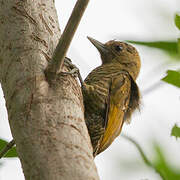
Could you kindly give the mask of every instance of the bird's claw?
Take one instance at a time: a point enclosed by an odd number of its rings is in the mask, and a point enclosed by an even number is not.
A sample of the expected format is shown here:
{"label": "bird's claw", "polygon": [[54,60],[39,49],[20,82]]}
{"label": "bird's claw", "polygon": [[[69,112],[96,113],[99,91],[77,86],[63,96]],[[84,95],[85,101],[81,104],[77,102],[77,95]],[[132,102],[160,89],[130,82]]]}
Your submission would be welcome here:
{"label": "bird's claw", "polygon": [[67,58],[66,56],[64,60],[64,65],[68,67],[70,70],[69,72],[61,72],[62,75],[72,75],[74,77],[78,77],[79,71],[79,69],[73,64],[72,63],[71,59]]}
{"label": "bird's claw", "polygon": [[71,59],[66,57],[65,56],[64,63],[66,66],[70,67],[74,66],[72,63]]}
{"label": "bird's claw", "polygon": [[81,76],[81,75],[78,68],[77,69],[76,65],[72,64],[72,63],[71,59],[70,59],[66,57],[65,57],[64,61],[64,65],[65,65],[71,70],[68,72],[61,72],[62,75],[71,75],[76,78],[78,77],[81,84],[82,86],[84,83]]}
{"label": "bird's claw", "polygon": [[62,75],[71,75],[76,78],[80,75],[78,75],[79,73],[79,69],[78,68],[74,68],[72,69],[68,72],[61,72]]}

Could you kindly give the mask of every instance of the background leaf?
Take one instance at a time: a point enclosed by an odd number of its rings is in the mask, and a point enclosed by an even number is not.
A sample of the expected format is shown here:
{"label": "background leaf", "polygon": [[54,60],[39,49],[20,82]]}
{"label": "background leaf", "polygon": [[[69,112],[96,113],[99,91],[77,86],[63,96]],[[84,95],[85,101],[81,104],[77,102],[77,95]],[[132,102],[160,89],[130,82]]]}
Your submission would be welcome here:
{"label": "background leaf", "polygon": [[[14,148],[13,146],[6,154],[4,157],[10,158],[14,157],[18,157],[16,150],[15,146]],[[8,143],[8,142],[2,139],[0,139],[0,152]]]}
{"label": "background leaf", "polygon": [[169,70],[167,72],[167,76],[162,79],[164,81],[175,86],[179,87],[180,89],[180,72],[179,71]]}
{"label": "background leaf", "polygon": [[180,137],[180,128],[175,124],[171,131],[171,136],[175,136],[176,138]]}
{"label": "background leaf", "polygon": [[180,16],[177,12],[175,15],[175,23],[176,27],[180,30]]}
{"label": "background leaf", "polygon": [[139,152],[143,160],[146,165],[152,168],[160,175],[163,180],[179,180],[180,178],[180,169],[177,169],[170,165],[172,164],[165,158],[167,157],[163,152],[160,146],[155,142],[153,143],[154,151],[154,160],[149,160],[149,159],[144,152],[140,145],[132,138],[125,135],[122,135],[122,137],[123,137],[135,145],[135,146]]}
{"label": "background leaf", "polygon": [[180,168],[179,170],[170,165],[170,162],[164,157],[168,157],[162,152],[162,150],[158,144],[156,142],[154,145],[155,153],[155,157],[156,157],[152,163],[156,170],[156,171],[160,172],[160,173],[162,176],[164,180],[176,180],[180,179]]}
{"label": "background leaf", "polygon": [[177,49],[178,53],[178,57],[180,58],[180,38],[178,38],[178,51]]}
{"label": "background leaf", "polygon": [[156,41],[152,42],[140,41],[128,41],[130,40],[126,41],[134,44],[136,44],[141,45],[153,48],[156,48],[162,50],[172,56],[175,56],[175,58],[178,54],[178,45],[176,41]]}

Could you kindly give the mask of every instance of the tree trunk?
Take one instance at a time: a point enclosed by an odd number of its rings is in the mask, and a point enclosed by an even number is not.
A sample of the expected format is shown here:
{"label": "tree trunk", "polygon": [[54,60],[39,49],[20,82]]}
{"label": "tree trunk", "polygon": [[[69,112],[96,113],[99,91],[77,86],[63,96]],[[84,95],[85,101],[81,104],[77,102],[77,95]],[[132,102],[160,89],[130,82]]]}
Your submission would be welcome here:
{"label": "tree trunk", "polygon": [[40,0],[0,0],[0,78],[5,98],[12,135],[16,143],[17,150],[22,166],[26,180],[86,180],[99,180],[93,159],[92,148],[84,119],[84,110],[81,90],[76,80],[70,76],[59,76],[51,82],[47,82],[44,72],[60,37],[60,33],[57,16],[53,0],[48,0],[44,1]]}

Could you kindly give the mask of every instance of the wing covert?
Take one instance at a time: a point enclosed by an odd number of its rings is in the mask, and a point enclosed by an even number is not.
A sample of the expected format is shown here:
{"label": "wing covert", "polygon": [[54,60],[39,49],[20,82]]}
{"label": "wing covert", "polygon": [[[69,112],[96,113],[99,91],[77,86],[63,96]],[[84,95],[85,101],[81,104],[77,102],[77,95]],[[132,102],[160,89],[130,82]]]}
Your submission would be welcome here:
{"label": "wing covert", "polygon": [[120,133],[124,122],[124,115],[126,111],[128,108],[128,106],[130,98],[131,80],[130,80],[128,75],[123,73],[116,78],[113,78],[110,84],[109,93],[107,100],[107,112],[105,120],[106,128],[104,135],[101,140],[99,144],[98,153],[99,153],[105,150],[114,140]]}

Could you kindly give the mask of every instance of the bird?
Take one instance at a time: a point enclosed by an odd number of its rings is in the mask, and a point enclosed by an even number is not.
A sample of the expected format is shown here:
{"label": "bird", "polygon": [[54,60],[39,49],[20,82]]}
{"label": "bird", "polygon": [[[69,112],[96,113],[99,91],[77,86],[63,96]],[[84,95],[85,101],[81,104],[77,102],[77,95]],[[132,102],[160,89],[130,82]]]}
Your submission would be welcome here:
{"label": "bird", "polygon": [[102,152],[108,148],[116,138],[120,135],[124,122],[130,123],[131,116],[134,111],[139,108],[140,104],[140,94],[138,86],[136,83],[136,80],[140,71],[141,63],[139,54],[135,47],[125,42],[111,40],[105,43],[102,43],[90,37],[87,37],[92,44],[96,47],[100,54],[102,64],[90,72],[83,82],[81,77],[81,85],[83,97],[84,107],[85,111],[84,112],[85,120],[90,137],[93,149],[93,153],[94,157]]}

